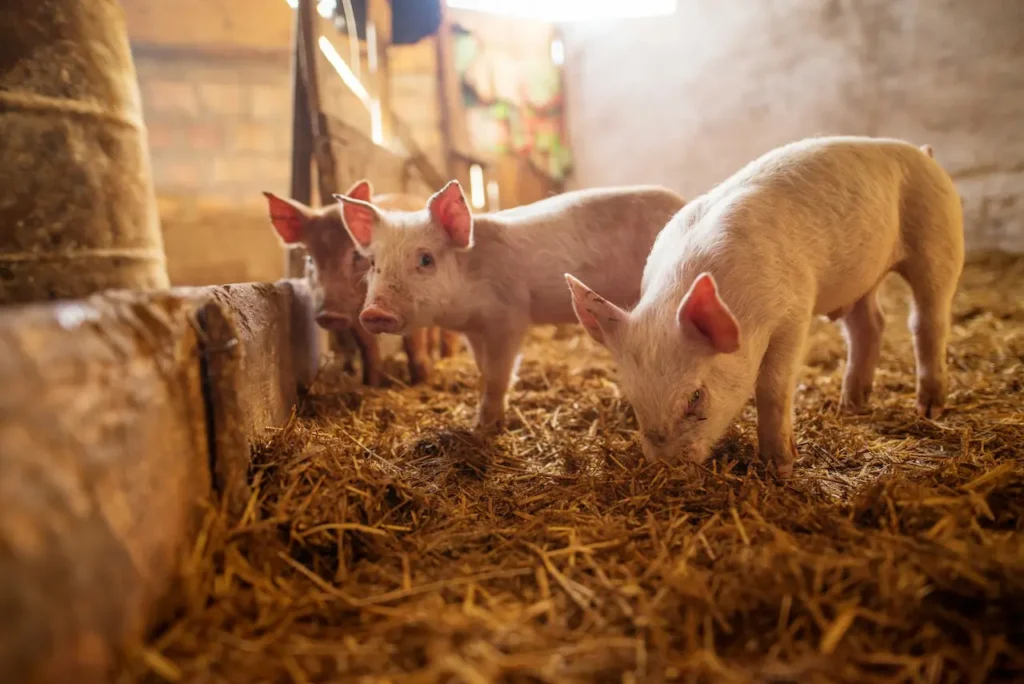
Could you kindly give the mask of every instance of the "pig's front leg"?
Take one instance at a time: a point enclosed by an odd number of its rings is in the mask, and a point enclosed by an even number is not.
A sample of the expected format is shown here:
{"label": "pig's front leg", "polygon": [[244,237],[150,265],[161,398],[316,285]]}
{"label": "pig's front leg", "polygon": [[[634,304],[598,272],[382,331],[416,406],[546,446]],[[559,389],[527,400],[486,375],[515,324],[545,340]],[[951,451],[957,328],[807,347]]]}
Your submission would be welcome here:
{"label": "pig's front leg", "polygon": [[525,328],[524,326],[490,331],[479,339],[482,349],[478,351],[469,337],[479,367],[482,353],[483,364],[481,368],[482,376],[482,391],[474,428],[484,432],[494,431],[503,427],[507,394],[511,380],[516,368],[519,351]]}
{"label": "pig's front leg", "polygon": [[486,339],[484,335],[480,333],[467,333],[465,336],[472,356],[482,379],[485,374],[486,360],[485,353]]}
{"label": "pig's front leg", "polygon": [[374,387],[381,385],[380,356],[379,344],[375,336],[364,329],[358,323],[352,327],[355,339],[361,353],[363,372],[363,384]]}
{"label": "pig's front leg", "polygon": [[440,330],[440,357],[443,358],[451,357],[458,352],[460,345],[460,337],[458,333],[446,330]]}
{"label": "pig's front leg", "polygon": [[780,476],[785,477],[792,473],[794,461],[798,455],[792,421],[793,403],[797,374],[801,364],[809,316],[807,320],[788,322],[773,335],[761,363],[756,383],[755,396],[757,412],[757,428],[760,456],[766,464],[773,462]]}
{"label": "pig's front leg", "polygon": [[349,331],[333,332],[330,335],[330,348],[333,353],[343,361],[343,370],[346,374],[350,374],[354,373],[354,359],[356,348],[354,344],[354,335]]}
{"label": "pig's front leg", "polygon": [[410,384],[414,385],[424,382],[428,379],[432,365],[429,353],[429,337],[431,332],[429,328],[419,328],[406,335],[402,339],[410,373]]}

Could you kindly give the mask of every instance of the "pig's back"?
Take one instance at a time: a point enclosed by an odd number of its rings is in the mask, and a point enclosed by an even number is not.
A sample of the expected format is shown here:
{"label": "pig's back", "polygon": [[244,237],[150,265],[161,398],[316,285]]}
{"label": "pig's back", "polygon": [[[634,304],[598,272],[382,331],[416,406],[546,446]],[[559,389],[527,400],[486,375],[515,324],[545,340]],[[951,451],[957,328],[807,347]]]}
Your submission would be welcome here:
{"label": "pig's back", "polygon": [[[808,139],[777,148],[746,165],[726,181],[692,203],[672,225],[672,246],[683,266],[676,289],[684,289],[701,270],[709,270],[718,278],[724,295],[754,318],[763,317],[766,309],[785,309],[812,292],[816,314],[847,304],[850,296],[858,297],[876,285],[905,252],[903,212],[910,197],[918,203],[949,180],[939,166],[916,147],[901,140],[846,136]],[[672,265],[658,262],[644,280],[656,283],[660,272]],[[686,229],[687,218],[694,225]]]}
{"label": "pig's back", "polygon": [[635,186],[623,188],[602,188],[570,192],[488,217],[492,226],[500,231],[511,255],[507,277],[528,289],[534,321],[538,323],[572,322],[574,316],[564,274],[571,273],[601,292],[604,297],[622,306],[632,306],[637,302],[643,267],[656,236],[685,202],[678,194],[657,186]]}

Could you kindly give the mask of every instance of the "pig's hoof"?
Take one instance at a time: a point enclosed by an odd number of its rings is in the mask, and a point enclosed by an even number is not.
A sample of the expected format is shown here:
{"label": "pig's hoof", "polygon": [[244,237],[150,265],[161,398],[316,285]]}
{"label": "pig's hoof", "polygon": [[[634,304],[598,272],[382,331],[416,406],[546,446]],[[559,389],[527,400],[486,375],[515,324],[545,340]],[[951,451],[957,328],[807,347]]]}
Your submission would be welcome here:
{"label": "pig's hoof", "polygon": [[762,453],[762,458],[767,465],[774,464],[776,470],[780,478],[787,478],[792,474],[795,461],[799,455],[794,437],[790,436],[788,446]]}
{"label": "pig's hoof", "polygon": [[501,431],[505,425],[505,421],[503,413],[487,412],[480,412],[474,422],[474,430],[482,434],[487,435],[494,434]]}
{"label": "pig's hoof", "polygon": [[944,411],[944,405],[940,402],[927,401],[918,400],[917,407],[917,413],[922,417],[932,420],[938,419]]}
{"label": "pig's hoof", "polygon": [[375,388],[381,386],[382,382],[382,377],[380,373],[376,371],[364,372],[363,381],[364,385]]}
{"label": "pig's hoof", "polygon": [[922,417],[933,420],[939,418],[944,411],[945,405],[945,390],[937,383],[933,383],[921,382],[918,388],[917,397],[917,413]]}
{"label": "pig's hoof", "polygon": [[423,383],[428,381],[433,366],[427,361],[420,360],[412,363],[410,366],[410,384],[415,385]]}
{"label": "pig's hoof", "polygon": [[840,402],[840,411],[844,413],[859,413],[865,409],[872,392],[871,385],[863,385],[853,382],[844,382]]}

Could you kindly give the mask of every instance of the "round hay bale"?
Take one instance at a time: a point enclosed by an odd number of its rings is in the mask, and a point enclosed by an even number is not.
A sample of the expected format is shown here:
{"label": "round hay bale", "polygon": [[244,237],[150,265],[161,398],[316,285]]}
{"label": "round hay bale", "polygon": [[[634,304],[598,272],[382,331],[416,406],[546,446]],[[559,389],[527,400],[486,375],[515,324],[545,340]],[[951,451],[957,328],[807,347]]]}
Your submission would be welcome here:
{"label": "round hay bale", "polygon": [[135,70],[129,48],[122,9],[116,0],[10,0],[4,7],[4,21],[0,22],[0,199],[0,304],[85,296],[106,288],[163,288],[169,286]]}

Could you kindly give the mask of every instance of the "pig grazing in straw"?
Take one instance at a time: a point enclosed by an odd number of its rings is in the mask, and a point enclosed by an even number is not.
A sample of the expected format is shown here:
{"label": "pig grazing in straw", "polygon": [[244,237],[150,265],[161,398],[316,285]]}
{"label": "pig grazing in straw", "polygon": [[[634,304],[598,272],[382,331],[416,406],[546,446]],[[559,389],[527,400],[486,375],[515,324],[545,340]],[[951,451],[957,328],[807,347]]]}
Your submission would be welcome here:
{"label": "pig grazing in straw", "polygon": [[636,411],[645,455],[651,461],[681,456],[701,463],[754,392],[760,457],[774,462],[781,476],[790,473],[797,453],[792,427],[793,395],[809,324],[815,314],[842,321],[848,344],[848,361],[842,388],[842,407],[858,410],[869,396],[879,356],[884,320],[875,295],[885,275],[894,270],[905,279],[914,294],[910,324],[917,358],[917,411],[929,418],[939,415],[947,393],[946,349],[953,296],[964,262],[961,200],[948,174],[932,159],[930,147],[918,148],[901,140],[822,136],[784,145],[753,161],[718,186],[687,205],[661,232],[645,265],[640,302],[629,312],[567,272],[566,276],[580,322],[594,339],[607,347],[617,363],[623,392]]}
{"label": "pig grazing in straw", "polygon": [[[337,204],[319,210],[313,209],[300,202],[265,192],[273,226],[285,245],[303,244],[312,259],[312,268],[307,268],[306,278],[312,285],[317,298],[316,320],[321,327],[332,332],[342,352],[349,356],[354,345],[362,355],[364,384],[374,386],[380,384],[380,354],[377,340],[355,323],[366,294],[365,276],[369,264],[354,247],[343,225]],[[434,350],[438,349],[442,358],[456,352],[459,338],[453,333],[432,328],[411,330],[403,338],[403,346],[408,358],[411,380],[414,384],[427,380]],[[384,207],[403,209],[422,206],[423,199],[411,195],[385,194],[374,197],[371,184],[364,179],[353,185],[348,194],[367,202],[373,201]]]}
{"label": "pig grazing in straw", "polygon": [[599,284],[610,300],[626,307],[638,301],[642,267],[659,230],[684,204],[682,197],[659,187],[612,188],[570,192],[509,210],[473,217],[458,181],[451,181],[416,212],[388,212],[351,196],[336,196],[343,205],[342,216],[356,246],[370,259],[367,300],[359,320],[371,333],[402,333],[416,326],[438,325],[464,333],[482,375],[482,391],[475,426],[488,431],[502,426],[507,392],[515,372],[521,341],[529,325],[575,322],[571,300],[562,275],[570,269]]}

